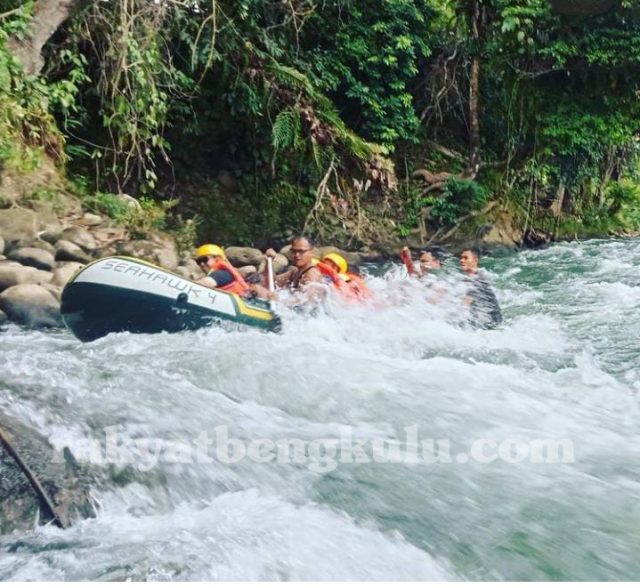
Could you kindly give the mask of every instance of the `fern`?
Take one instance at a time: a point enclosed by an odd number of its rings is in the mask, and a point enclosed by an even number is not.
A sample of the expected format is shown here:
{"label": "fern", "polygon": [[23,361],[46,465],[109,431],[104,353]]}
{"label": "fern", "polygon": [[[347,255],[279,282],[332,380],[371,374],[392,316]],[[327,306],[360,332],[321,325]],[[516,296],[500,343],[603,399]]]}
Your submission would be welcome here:
{"label": "fern", "polygon": [[279,113],[276,118],[272,128],[272,145],[275,151],[283,150],[293,148],[299,148],[302,142],[301,135],[301,125],[299,113],[293,108],[287,108]]}

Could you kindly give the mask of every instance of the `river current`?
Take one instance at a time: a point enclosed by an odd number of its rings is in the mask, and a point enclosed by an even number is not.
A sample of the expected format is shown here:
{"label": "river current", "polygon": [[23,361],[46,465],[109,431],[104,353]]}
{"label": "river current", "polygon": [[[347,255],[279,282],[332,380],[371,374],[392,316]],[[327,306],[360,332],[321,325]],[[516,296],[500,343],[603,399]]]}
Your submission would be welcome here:
{"label": "river current", "polygon": [[[96,515],[64,531],[51,526],[0,536],[0,580],[631,580],[640,578],[640,348],[640,240],[556,244],[548,249],[486,259],[487,274],[501,304],[506,323],[497,331],[473,331],[451,323],[458,307],[430,303],[426,288],[402,276],[400,268],[379,268],[371,284],[382,302],[373,308],[332,307],[329,313],[307,318],[285,313],[283,335],[214,329],[171,335],[113,335],[85,345],[66,332],[28,332],[12,326],[0,333],[0,409],[42,432],[56,448],[68,446],[79,461],[91,460],[108,475],[105,485],[95,489]],[[536,461],[532,448],[541,443],[554,442],[561,450]],[[436,447],[439,451],[416,454],[418,448]]]}

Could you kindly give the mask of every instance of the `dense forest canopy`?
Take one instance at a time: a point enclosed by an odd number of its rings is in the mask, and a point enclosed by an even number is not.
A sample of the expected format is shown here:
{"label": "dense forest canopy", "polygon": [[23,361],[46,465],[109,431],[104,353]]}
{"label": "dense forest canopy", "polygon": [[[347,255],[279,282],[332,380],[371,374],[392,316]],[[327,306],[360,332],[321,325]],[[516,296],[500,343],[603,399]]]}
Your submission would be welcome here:
{"label": "dense forest canopy", "polygon": [[495,202],[522,226],[579,234],[640,229],[639,147],[640,93],[640,4],[630,0],[294,0],[2,0],[0,7],[0,166],[31,166],[43,150],[55,158],[80,189],[93,195],[120,192],[158,202],[171,200],[184,218],[196,217],[202,232],[227,241],[246,241],[304,227],[320,236],[358,244],[373,242],[385,235],[444,234],[467,218],[477,226],[486,220],[488,205]]}

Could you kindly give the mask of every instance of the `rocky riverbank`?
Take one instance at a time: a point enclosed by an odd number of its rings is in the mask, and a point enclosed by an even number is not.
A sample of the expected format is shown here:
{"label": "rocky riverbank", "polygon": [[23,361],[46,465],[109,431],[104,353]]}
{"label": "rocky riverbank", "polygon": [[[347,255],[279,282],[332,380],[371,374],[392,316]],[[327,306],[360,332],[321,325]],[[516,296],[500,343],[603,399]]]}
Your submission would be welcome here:
{"label": "rocky riverbank", "polygon": [[[121,255],[143,259],[190,279],[202,278],[202,273],[192,258],[192,251],[180,252],[175,238],[168,233],[156,230],[148,231],[144,239],[133,239],[127,230],[118,226],[108,217],[84,211],[79,200],[71,198],[66,204],[64,212],[55,212],[53,207],[44,203],[0,209],[0,325],[11,321],[30,328],[48,328],[61,326],[60,301],[62,290],[69,279],[87,263],[106,256]],[[263,253],[255,247],[226,247],[228,259],[246,278],[262,270],[264,261]],[[346,252],[331,246],[317,248],[318,257],[332,251],[338,251],[352,264],[380,259],[384,254],[370,249],[360,252]],[[289,246],[284,246],[274,261],[274,269],[278,274],[289,266],[288,252]],[[131,199],[129,206],[137,206],[136,202]]]}

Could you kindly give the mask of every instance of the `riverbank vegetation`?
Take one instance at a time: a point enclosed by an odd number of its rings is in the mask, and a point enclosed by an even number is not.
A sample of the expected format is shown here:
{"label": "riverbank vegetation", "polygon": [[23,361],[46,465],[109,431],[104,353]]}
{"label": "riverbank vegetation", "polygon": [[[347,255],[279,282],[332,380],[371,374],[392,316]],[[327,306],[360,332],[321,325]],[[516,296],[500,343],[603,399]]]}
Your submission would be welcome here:
{"label": "riverbank vegetation", "polygon": [[[146,223],[179,226],[187,221],[210,240],[248,244],[306,229],[325,239],[356,246],[402,238],[424,241],[455,237],[457,232],[482,237],[497,219],[507,217],[522,241],[530,231],[564,238],[640,231],[640,6],[631,0],[372,0],[365,3],[352,0],[115,0],[111,2],[40,0],[5,0],[0,18],[0,176],[27,174],[48,157],[56,164],[80,196],[109,214],[109,193],[126,193],[142,200]],[[4,205],[16,199],[4,181]]]}

